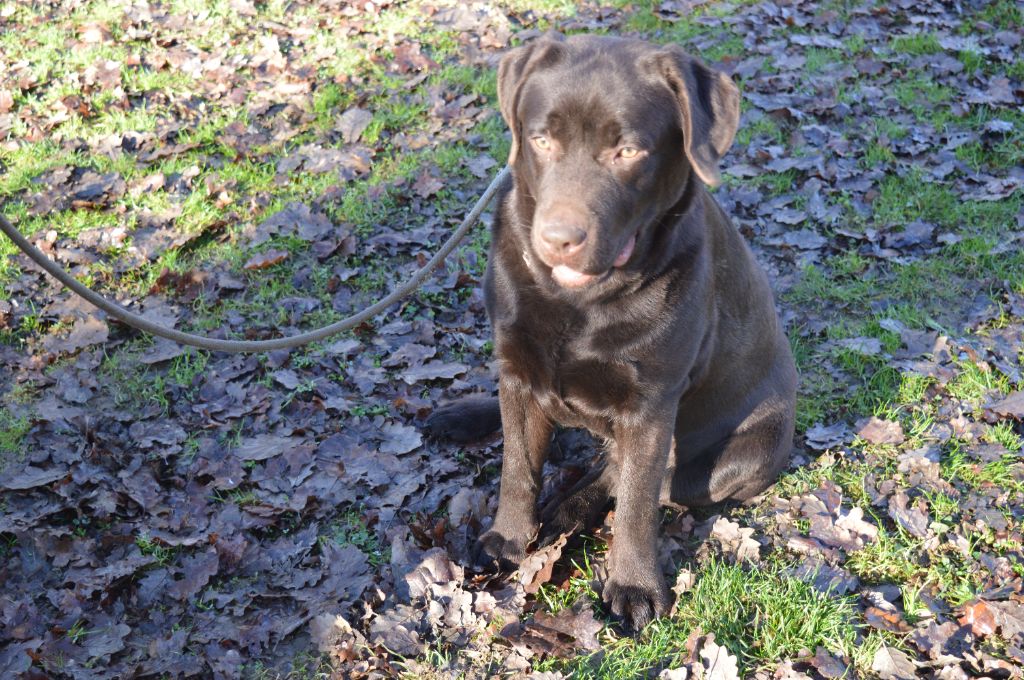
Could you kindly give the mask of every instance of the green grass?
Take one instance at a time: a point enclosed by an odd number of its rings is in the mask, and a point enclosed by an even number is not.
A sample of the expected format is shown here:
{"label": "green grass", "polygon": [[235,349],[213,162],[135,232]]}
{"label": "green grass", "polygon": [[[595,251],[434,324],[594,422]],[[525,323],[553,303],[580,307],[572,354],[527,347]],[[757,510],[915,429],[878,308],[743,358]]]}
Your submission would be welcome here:
{"label": "green grass", "polygon": [[959,363],[960,372],[953,380],[946,385],[946,391],[953,397],[969,402],[979,402],[984,396],[993,391],[1004,394],[1009,391],[1009,382],[1007,378],[988,366],[968,361]]}
{"label": "green grass", "polygon": [[891,40],[890,45],[893,51],[905,53],[916,56],[935,54],[943,50],[936,35],[931,33],[917,33],[914,34],[898,36]]}
{"label": "green grass", "polygon": [[345,512],[329,526],[325,535],[321,536],[321,540],[328,540],[340,545],[353,545],[366,555],[368,562],[375,567],[379,567],[390,562],[391,556],[391,548],[384,543],[379,535],[367,525],[367,521],[360,511],[354,509]]}
{"label": "green grass", "polygon": [[1001,421],[990,427],[985,436],[986,440],[1003,446],[1012,453],[1019,452],[1024,446],[1024,437],[1018,435],[1014,426],[1010,421]]}
{"label": "green grass", "polygon": [[804,68],[808,74],[817,74],[827,70],[835,65],[843,62],[845,58],[842,50],[837,49],[811,48],[807,49],[804,55],[806,59]]}
{"label": "green grass", "polygon": [[559,585],[548,583],[541,586],[536,597],[550,613],[555,614],[564,609],[571,607],[582,598],[588,598],[596,603],[601,597],[594,589],[595,575],[591,559],[599,552],[605,552],[606,547],[591,539],[586,539],[587,541],[583,548],[560,560],[571,565],[572,573],[566,581]]}
{"label": "green grass", "polygon": [[750,569],[713,559],[700,566],[695,587],[681,596],[676,617],[655,620],[636,641],[625,638],[606,644],[604,651],[592,657],[573,661],[561,669],[575,678],[611,678],[642,677],[652,669],[675,667],[683,662],[686,638],[698,627],[705,633],[714,633],[716,642],[725,646],[738,657],[742,673],[769,667],[780,659],[794,656],[802,649],[814,649],[819,645],[846,655],[854,653],[857,636],[857,617],[853,599],[816,591],[806,583],[787,576],[782,565]]}
{"label": "green grass", "polygon": [[950,87],[934,82],[930,75],[922,73],[911,73],[892,86],[892,93],[899,104],[908,109],[917,117],[928,121],[938,127],[953,119],[952,115],[945,107],[939,106],[942,102],[949,102],[954,92]]}
{"label": "green grass", "polygon": [[[924,545],[924,540],[912,536],[900,527],[888,528],[880,517],[875,517],[875,522],[880,527],[877,539],[849,555],[844,566],[867,584],[899,584],[905,593],[927,589],[955,606],[973,599],[981,588],[981,581],[973,560],[965,556],[948,543],[941,544],[929,552]],[[955,514],[956,504],[952,499],[932,495],[932,508],[937,505],[944,519],[949,519]],[[928,560],[913,559],[913,555],[929,554]]]}
{"label": "green grass", "polygon": [[887,175],[879,184],[879,195],[873,205],[875,221],[880,224],[904,224],[915,219],[922,219],[950,226],[947,222],[955,216],[957,200],[949,190],[940,185],[926,181],[915,168],[904,175]]}
{"label": "green grass", "polygon": [[6,407],[0,407],[0,473],[6,470],[13,463],[19,462],[24,456],[24,440],[31,427],[31,422],[27,415],[16,415]]}
{"label": "green grass", "polygon": [[998,28],[1008,30],[1020,27],[1024,22],[1024,13],[1019,4],[1011,0],[996,0],[983,6],[977,18],[994,25]]}
{"label": "green grass", "polygon": [[259,500],[254,491],[247,489],[236,488],[224,491],[215,489],[211,495],[211,500],[217,503],[226,504],[234,504],[241,508],[248,506],[257,504]]}
{"label": "green grass", "polygon": [[762,137],[766,138],[772,143],[779,144],[783,142],[785,138],[784,132],[776,121],[769,116],[766,115],[759,118],[751,124],[741,127],[737,133],[736,139],[736,143],[739,147],[744,148],[750,145],[753,140]]}
{"label": "green grass", "polygon": [[159,565],[166,566],[173,561],[179,550],[173,547],[164,545],[151,538],[148,533],[141,533],[135,537],[135,542],[142,554],[154,558]]}

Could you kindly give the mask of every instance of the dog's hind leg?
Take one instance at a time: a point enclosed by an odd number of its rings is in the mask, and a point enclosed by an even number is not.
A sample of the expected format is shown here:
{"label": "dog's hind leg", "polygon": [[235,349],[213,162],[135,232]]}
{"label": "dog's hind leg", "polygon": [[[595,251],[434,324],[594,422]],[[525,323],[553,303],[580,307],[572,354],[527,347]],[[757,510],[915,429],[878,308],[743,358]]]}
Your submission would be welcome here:
{"label": "dog's hind leg", "polygon": [[541,512],[540,545],[544,545],[554,540],[563,534],[591,528],[596,525],[614,495],[615,482],[618,476],[617,470],[613,464],[608,463],[590,471],[567,492],[549,501]]}
{"label": "dog's hind leg", "polygon": [[428,435],[440,439],[462,443],[478,440],[500,429],[501,422],[499,401],[497,397],[466,397],[453,402],[436,407],[427,419],[424,429]]}
{"label": "dog's hind leg", "polygon": [[663,498],[668,490],[672,503],[691,507],[708,505],[724,501],[743,502],[761,493],[771,485],[788,463],[793,433],[793,421],[791,413],[784,409],[778,409],[761,415],[753,427],[748,423],[722,442],[693,460],[683,463],[672,472],[662,491]]}

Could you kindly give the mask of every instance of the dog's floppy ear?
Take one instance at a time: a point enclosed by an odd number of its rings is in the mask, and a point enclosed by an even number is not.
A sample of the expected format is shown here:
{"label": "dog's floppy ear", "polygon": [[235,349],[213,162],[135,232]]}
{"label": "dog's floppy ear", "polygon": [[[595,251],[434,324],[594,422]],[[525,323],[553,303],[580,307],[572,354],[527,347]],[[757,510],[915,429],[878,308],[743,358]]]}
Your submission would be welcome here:
{"label": "dog's floppy ear", "polygon": [[541,67],[553,64],[564,56],[564,36],[555,32],[549,32],[539,39],[526,45],[507,52],[500,61],[497,79],[497,87],[500,111],[512,133],[512,141],[507,164],[512,165],[516,158],[521,140],[520,126],[516,116],[520,91],[530,74]]}
{"label": "dog's floppy ear", "polygon": [[698,175],[706,184],[713,186],[720,182],[719,161],[731,145],[738,127],[740,110],[740,97],[738,89],[727,75],[707,67],[704,63],[675,46],[670,46],[659,52],[657,58],[663,75],[676,96],[681,118],[685,155]]}

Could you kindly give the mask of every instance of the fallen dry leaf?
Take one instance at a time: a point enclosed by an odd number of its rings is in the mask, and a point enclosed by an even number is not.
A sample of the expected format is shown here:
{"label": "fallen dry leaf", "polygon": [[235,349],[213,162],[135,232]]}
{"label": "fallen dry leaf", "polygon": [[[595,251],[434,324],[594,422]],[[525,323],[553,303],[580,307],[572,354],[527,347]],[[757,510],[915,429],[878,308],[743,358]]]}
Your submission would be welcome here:
{"label": "fallen dry leaf", "polygon": [[366,128],[373,121],[373,114],[369,111],[358,107],[354,107],[345,111],[340,117],[338,124],[338,128],[345,142],[351,144],[358,142]]}
{"label": "fallen dry leaf", "polygon": [[731,654],[727,648],[714,642],[714,634],[708,634],[699,652],[700,659],[704,666],[704,672],[703,679],[708,680],[739,680],[738,660],[735,655]]}
{"label": "fallen dry leaf", "polygon": [[822,676],[830,680],[847,677],[851,671],[850,667],[846,661],[836,657],[824,647],[818,646],[810,663]]}
{"label": "fallen dry leaf", "polygon": [[534,654],[547,655],[563,658],[570,657],[580,650],[593,652],[602,648],[596,636],[604,625],[595,618],[589,602],[584,600],[553,615],[540,610],[530,621],[502,632],[502,636],[514,643],[524,647]]}
{"label": "fallen dry leaf", "polygon": [[965,626],[969,626],[974,634],[978,636],[983,637],[995,634],[997,629],[995,618],[987,603],[982,600],[978,600],[965,604],[962,609],[963,613],[958,619],[959,623]]}
{"label": "fallen dry leaf", "polygon": [[289,257],[288,251],[271,249],[264,252],[251,256],[243,266],[244,270],[259,270],[267,268],[283,262]]}
{"label": "fallen dry leaf", "polygon": [[710,536],[716,539],[721,543],[724,553],[737,562],[756,562],[760,556],[760,543],[752,538],[755,529],[747,528],[741,528],[738,523],[730,521],[723,517],[719,517],[713,524]]}
{"label": "fallen dry leaf", "polygon": [[1024,420],[1024,391],[1019,390],[1009,394],[1004,398],[990,405],[987,409],[994,413],[1004,417],[1013,418],[1019,420]]}
{"label": "fallen dry leaf", "polygon": [[865,618],[868,624],[874,628],[891,632],[900,633],[904,633],[909,632],[910,627],[897,610],[889,611],[877,607],[871,606],[866,609],[865,614]]}
{"label": "fallen dry leaf", "polygon": [[58,337],[48,335],[44,338],[43,345],[49,351],[55,354],[65,354],[75,352],[86,347],[106,342],[109,336],[109,328],[105,321],[95,316],[75,319],[70,330],[66,335]]}
{"label": "fallen dry leaf", "polygon": [[418,429],[412,426],[394,422],[388,422],[380,429],[381,443],[378,450],[383,453],[404,454],[414,450],[422,444],[422,436]]}
{"label": "fallen dry leaf", "polygon": [[29,465],[25,465],[21,470],[13,473],[9,472],[0,478],[0,488],[12,490],[26,490],[50,484],[62,478],[67,474],[67,470],[59,467],[44,469]]}
{"label": "fallen dry leaf", "polygon": [[929,534],[930,517],[923,503],[919,502],[911,505],[909,498],[904,490],[900,489],[889,499],[888,512],[890,517],[911,534],[919,538],[926,538]]}
{"label": "fallen dry leaf", "polygon": [[805,436],[805,440],[808,447],[815,450],[822,451],[836,448],[848,440],[850,433],[848,426],[844,423],[838,422],[825,427],[822,423],[817,423],[806,431]]}
{"label": "fallen dry leaf", "polygon": [[527,594],[535,594],[540,588],[551,579],[553,567],[559,558],[571,533],[566,533],[561,535],[551,543],[527,556],[520,565],[513,578],[521,584]]}
{"label": "fallen dry leaf", "polygon": [[876,652],[872,661],[871,670],[884,680],[912,680],[917,677],[916,667],[905,653],[897,649],[883,644]]}
{"label": "fallen dry leaf", "polygon": [[873,444],[899,444],[903,442],[905,438],[901,426],[898,422],[883,420],[873,416],[865,422],[859,423],[856,433],[861,439]]}

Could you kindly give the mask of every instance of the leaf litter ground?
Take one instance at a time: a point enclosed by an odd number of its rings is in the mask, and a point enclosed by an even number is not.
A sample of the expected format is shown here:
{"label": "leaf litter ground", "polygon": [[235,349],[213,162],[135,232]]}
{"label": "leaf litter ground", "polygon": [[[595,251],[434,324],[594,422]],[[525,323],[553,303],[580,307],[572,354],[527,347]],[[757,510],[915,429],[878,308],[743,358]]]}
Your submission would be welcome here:
{"label": "leaf litter ground", "polygon": [[[226,0],[205,5],[105,2],[9,4],[0,8],[0,188],[8,215],[48,253],[89,283],[155,321],[220,337],[265,338],[327,323],[369,303],[422,263],[473,201],[508,151],[496,109],[493,68],[502,50],[547,30],[606,31],[680,43],[732,74],[744,90],[743,124],[716,195],[767,267],[803,375],[793,465],[757,503],[665,515],[662,566],[678,597],[673,613],[635,640],[621,638],[597,596],[609,524],[578,545],[555,542],[507,579],[469,569],[470,544],[494,512],[501,437],[463,448],[424,440],[417,426],[441,399],[494,391],[494,376],[479,287],[488,239],[481,229],[435,279],[375,325],[301,351],[239,357],[198,352],[137,335],[62,291],[4,243],[0,248],[0,432],[1,674],[5,677],[296,677],[465,676],[735,678],[1014,676],[1024,661],[1022,374],[1024,314],[1021,9],[1013,3],[636,3],[624,5],[414,2],[264,4]],[[565,430],[554,441],[546,494],[572,484],[601,451],[584,433]]]}

